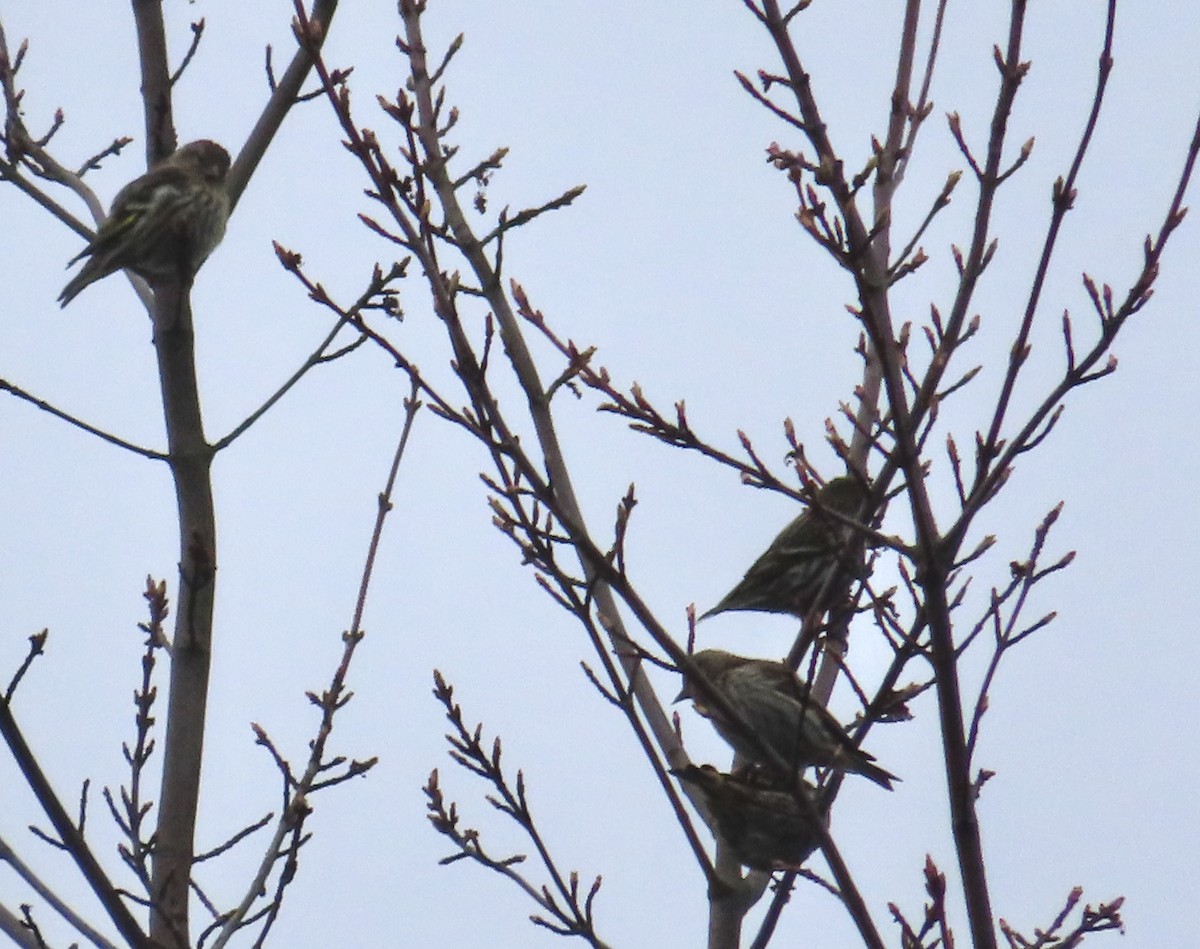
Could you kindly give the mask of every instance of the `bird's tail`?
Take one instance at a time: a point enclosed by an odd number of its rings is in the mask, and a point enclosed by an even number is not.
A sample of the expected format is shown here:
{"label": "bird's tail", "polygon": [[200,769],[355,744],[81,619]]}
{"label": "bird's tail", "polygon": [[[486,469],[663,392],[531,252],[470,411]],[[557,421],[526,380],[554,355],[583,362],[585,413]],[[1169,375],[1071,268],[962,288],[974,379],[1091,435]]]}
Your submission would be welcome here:
{"label": "bird's tail", "polygon": [[86,266],[85,268],[68,282],[59,295],[58,300],[60,307],[64,307],[69,303],[87,286],[94,280],[93,275],[88,273]]}
{"label": "bird's tail", "polygon": [[893,782],[901,781],[899,777],[868,760],[857,760],[847,769],[861,775],[888,790],[893,790]]}

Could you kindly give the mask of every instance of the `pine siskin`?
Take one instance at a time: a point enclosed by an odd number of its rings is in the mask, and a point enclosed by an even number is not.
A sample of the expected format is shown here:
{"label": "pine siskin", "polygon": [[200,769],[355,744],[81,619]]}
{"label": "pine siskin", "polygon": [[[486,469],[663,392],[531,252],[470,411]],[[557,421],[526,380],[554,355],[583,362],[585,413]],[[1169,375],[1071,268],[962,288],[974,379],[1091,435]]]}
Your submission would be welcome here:
{"label": "pine siskin", "polygon": [[[695,788],[706,802],[717,832],[743,866],[764,871],[798,869],[818,847],[818,834],[809,815],[791,792],[759,785],[718,771],[710,765],[689,766],[671,772],[681,781]],[[816,788],[803,781],[804,791],[817,807]]]}
{"label": "pine siskin", "polygon": [[[744,610],[791,614],[803,619],[816,605],[830,566],[840,564],[840,574],[829,589],[840,592],[852,576],[864,545],[861,535],[856,538],[850,528],[825,515],[816,506],[807,509],[786,526],[748,570],[742,580],[713,608],[704,613],[701,619],[726,611]],[[868,496],[867,488],[855,477],[844,476],[830,481],[815,494],[816,502],[849,518],[857,517]],[[831,604],[821,603],[821,609],[827,609]]]}
{"label": "pine siskin", "polygon": [[[807,685],[782,662],[741,657],[721,650],[707,649],[693,655],[690,660],[715,688],[719,689],[731,707],[760,740],[799,770],[809,766],[832,767],[862,775],[889,790],[897,777],[873,763],[875,759],[855,745],[835,718],[812,696]],[[754,762],[769,765],[753,742],[733,723],[724,718],[697,694],[685,672],[683,687],[675,701],[691,698],[698,713],[710,719],[718,733],[742,756]]]}
{"label": "pine siskin", "polygon": [[123,187],[116,195],[109,214],[83,251],[69,262],[68,266],[85,257],[90,258],[60,293],[59,302],[64,307],[89,284],[122,269],[130,269],[147,278],[179,277],[189,281],[223,237],[231,205],[224,183],[231,162],[227,151],[213,141],[201,140],[184,145],[146,173]]}

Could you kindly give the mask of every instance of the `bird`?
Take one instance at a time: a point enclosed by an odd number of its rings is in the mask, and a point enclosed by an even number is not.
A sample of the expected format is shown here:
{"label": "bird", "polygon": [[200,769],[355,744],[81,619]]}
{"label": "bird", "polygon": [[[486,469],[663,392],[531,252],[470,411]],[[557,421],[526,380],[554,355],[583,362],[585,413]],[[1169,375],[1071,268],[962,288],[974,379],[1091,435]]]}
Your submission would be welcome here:
{"label": "bird", "polygon": [[777,661],[743,657],[718,649],[706,649],[691,655],[690,662],[722,696],[747,726],[752,736],[708,702],[705,694],[697,691],[692,677],[683,669],[683,686],[675,702],[691,698],[697,712],[710,720],[719,734],[746,760],[770,767],[774,765],[758,745],[767,747],[797,771],[810,766],[829,767],[859,774],[889,790],[898,777],[874,763],[875,758],[855,745],[835,718],[786,664]]}
{"label": "bird", "polygon": [[174,277],[189,281],[223,238],[230,209],[230,199],[224,183],[230,167],[230,156],[222,146],[210,140],[197,140],[179,148],[140,177],[125,185],[115,196],[109,214],[85,248],[68,263],[68,267],[86,257],[84,267],[67,283],[58,298],[63,308],[90,284],[121,269],[129,269],[148,279]]}
{"label": "bird", "polygon": [[[804,862],[819,846],[820,833],[814,825],[814,811],[828,827],[828,811],[819,811],[817,789],[803,781],[798,792],[762,785],[719,771],[710,765],[697,766],[690,764],[671,773],[698,793],[706,805],[717,833],[741,864],[752,869],[767,871],[799,869]],[[805,808],[796,798],[796,793],[805,794],[812,803],[812,808]]]}
{"label": "bird", "polygon": [[[831,604],[818,601],[823,588],[841,594],[861,559],[866,538],[822,511],[827,509],[853,519],[858,517],[869,495],[867,486],[856,477],[843,476],[831,480],[815,493],[815,503],[789,523],[750,567],[741,581],[714,607],[703,614],[701,619],[728,611],[755,611],[790,614],[802,619],[817,605],[826,610]],[[840,567],[838,577],[826,588],[825,582],[830,566]]]}

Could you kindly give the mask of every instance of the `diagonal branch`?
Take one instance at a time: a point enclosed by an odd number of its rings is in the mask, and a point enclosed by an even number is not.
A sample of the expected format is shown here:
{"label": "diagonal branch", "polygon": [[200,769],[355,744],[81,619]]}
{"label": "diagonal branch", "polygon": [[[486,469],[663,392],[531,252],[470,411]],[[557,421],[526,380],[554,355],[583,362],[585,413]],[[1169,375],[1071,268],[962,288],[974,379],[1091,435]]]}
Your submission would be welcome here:
{"label": "diagonal branch", "polygon": [[134,444],[94,426],[29,393],[4,379],[0,379],[0,391],[5,391],[49,414],[66,422],[115,446],[152,460],[165,461],[168,456],[158,451]]}
{"label": "diagonal branch", "polygon": [[108,878],[76,825],[59,800],[20,730],[7,700],[0,700],[0,732],[21,772],[56,831],[64,847],[73,859],[107,914],[123,937],[134,949],[154,949],[153,943],[149,940],[118,895],[116,888]]}

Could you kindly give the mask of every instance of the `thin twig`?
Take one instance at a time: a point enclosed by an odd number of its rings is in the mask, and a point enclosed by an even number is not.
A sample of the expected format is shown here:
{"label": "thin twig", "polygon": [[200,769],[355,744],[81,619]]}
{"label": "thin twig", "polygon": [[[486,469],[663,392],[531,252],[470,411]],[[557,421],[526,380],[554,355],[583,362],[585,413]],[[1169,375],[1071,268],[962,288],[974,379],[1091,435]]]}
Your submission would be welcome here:
{"label": "thin twig", "polygon": [[6,380],[0,378],[0,391],[6,391],[18,398],[57,418],[110,444],[146,458],[157,461],[166,461],[168,456],[164,453],[135,444],[96,427],[80,419],[33,395],[25,390]]}

